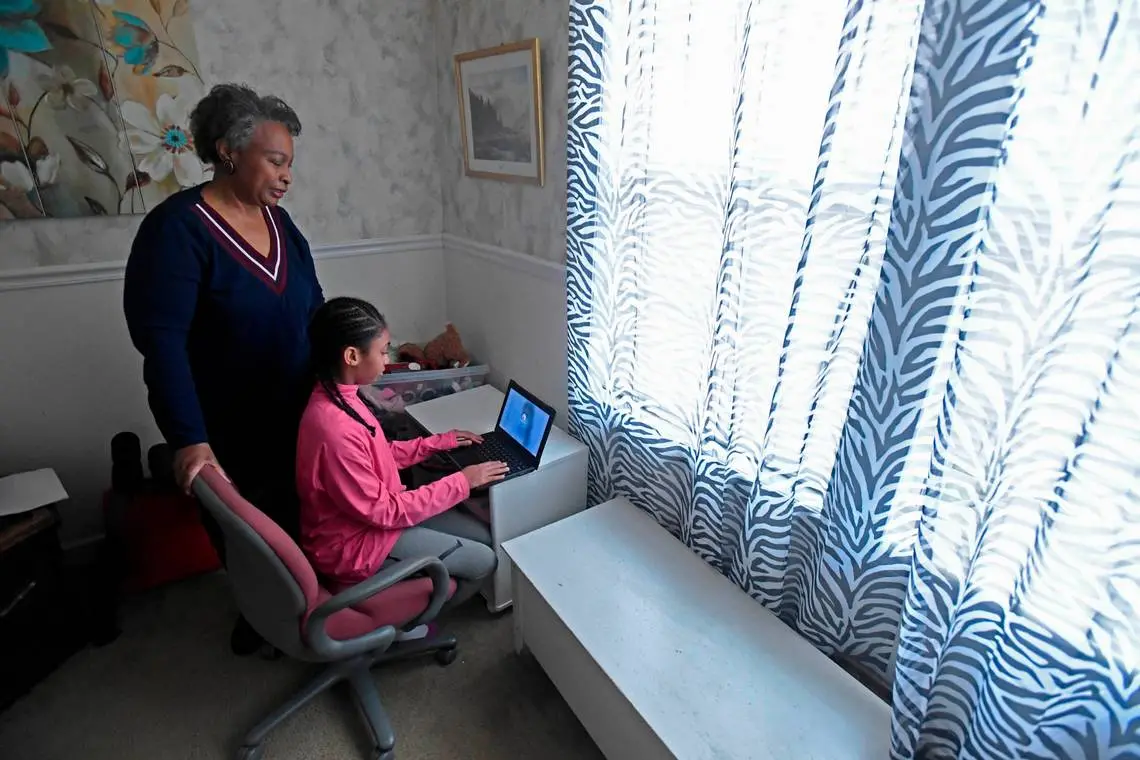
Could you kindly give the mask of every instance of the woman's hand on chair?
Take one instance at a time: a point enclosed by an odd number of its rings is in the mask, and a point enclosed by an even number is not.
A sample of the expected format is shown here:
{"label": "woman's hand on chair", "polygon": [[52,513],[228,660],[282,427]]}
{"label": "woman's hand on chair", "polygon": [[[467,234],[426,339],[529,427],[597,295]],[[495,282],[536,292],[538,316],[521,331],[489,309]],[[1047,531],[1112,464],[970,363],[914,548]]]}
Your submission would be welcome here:
{"label": "woman's hand on chair", "polygon": [[457,437],[459,447],[465,447],[477,444],[481,444],[483,441],[483,437],[477,434],[461,430],[455,430],[451,432]]}
{"label": "woman's hand on chair", "polygon": [[180,489],[188,494],[194,480],[205,466],[212,466],[225,476],[225,474],[208,443],[200,443],[187,446],[177,450],[174,455],[173,462],[174,477]]}
{"label": "woman's hand on chair", "polygon": [[486,462],[464,468],[461,473],[466,477],[471,489],[477,489],[503,479],[509,471],[509,467],[503,462],[493,461],[495,462]]}

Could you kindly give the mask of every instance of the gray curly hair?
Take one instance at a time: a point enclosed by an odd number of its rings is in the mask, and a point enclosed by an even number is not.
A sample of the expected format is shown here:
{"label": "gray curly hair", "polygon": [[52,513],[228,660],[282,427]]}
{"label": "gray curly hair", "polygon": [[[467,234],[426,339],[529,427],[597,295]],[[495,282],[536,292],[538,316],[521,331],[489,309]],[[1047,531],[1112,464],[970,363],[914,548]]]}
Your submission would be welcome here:
{"label": "gray curly hair", "polygon": [[269,121],[281,123],[294,138],[301,133],[301,123],[295,111],[279,97],[269,95],[263,96],[246,86],[235,84],[215,85],[206,96],[195,105],[190,117],[190,126],[197,155],[204,163],[215,165],[223,163],[217,149],[218,140],[222,140],[234,150],[244,149],[249,143],[256,128],[262,122]]}

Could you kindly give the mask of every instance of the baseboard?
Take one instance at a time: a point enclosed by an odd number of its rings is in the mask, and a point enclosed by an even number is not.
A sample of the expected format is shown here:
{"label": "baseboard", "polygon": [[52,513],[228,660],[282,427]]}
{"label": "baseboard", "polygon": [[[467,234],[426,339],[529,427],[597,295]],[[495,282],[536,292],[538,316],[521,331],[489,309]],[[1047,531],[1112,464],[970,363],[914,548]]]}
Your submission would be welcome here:
{"label": "baseboard", "polygon": [[75,537],[61,542],[61,547],[64,552],[82,552],[90,550],[93,547],[97,547],[105,538],[105,534],[101,531]]}
{"label": "baseboard", "polygon": [[65,564],[72,567],[92,566],[98,561],[106,537],[104,533],[100,532],[61,543]]}
{"label": "baseboard", "polygon": [[[5,271],[0,271],[0,292],[8,291],[87,284],[120,280],[124,277],[125,261],[118,261],[37,267]],[[439,250],[442,245],[440,236],[435,234],[369,239],[312,246],[313,258],[318,260],[377,255],[401,254],[429,250]]]}
{"label": "baseboard", "polygon": [[450,234],[445,234],[441,237],[445,254],[452,255],[456,254],[472,256],[516,270],[546,281],[561,284],[565,281],[565,266],[504,248],[475,241]]}

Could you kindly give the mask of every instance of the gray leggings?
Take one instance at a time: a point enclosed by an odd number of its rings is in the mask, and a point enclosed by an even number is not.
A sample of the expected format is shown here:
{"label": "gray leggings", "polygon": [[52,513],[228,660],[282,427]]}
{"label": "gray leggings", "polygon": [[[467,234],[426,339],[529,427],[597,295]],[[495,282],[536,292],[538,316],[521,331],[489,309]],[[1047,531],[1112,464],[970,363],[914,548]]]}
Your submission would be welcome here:
{"label": "gray leggings", "polygon": [[457,584],[456,592],[443,609],[449,609],[465,601],[478,591],[484,579],[493,573],[497,564],[497,557],[490,545],[492,540],[488,526],[466,512],[460,507],[456,507],[403,531],[389,555],[389,560],[401,560],[426,556],[439,557]]}

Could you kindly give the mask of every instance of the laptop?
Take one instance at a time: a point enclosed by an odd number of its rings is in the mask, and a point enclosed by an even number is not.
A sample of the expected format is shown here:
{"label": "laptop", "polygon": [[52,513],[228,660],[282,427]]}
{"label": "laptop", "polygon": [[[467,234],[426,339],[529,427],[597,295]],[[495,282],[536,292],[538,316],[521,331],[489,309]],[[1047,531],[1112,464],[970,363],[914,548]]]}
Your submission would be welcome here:
{"label": "laptop", "polygon": [[503,480],[509,480],[536,470],[553,426],[555,410],[524,389],[515,382],[510,381],[494,430],[484,436],[481,444],[453,450],[445,454],[459,469],[489,461],[502,461],[511,468]]}

